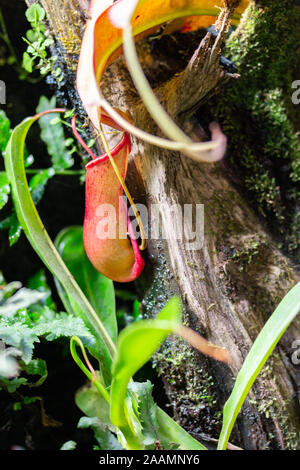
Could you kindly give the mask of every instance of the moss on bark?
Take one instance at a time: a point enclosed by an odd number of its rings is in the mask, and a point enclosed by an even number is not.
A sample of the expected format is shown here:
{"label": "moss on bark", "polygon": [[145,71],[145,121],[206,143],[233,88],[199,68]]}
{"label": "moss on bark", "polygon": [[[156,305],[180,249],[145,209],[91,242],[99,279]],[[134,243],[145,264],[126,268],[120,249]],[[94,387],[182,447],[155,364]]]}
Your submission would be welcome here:
{"label": "moss on bark", "polygon": [[238,80],[230,83],[224,92],[212,101],[210,107],[214,115],[218,119],[229,139],[228,155],[231,166],[258,212],[264,217],[275,234],[280,234],[279,240],[287,251],[296,258],[300,252],[300,218],[299,214],[300,194],[300,151],[299,126],[300,122],[299,107],[292,103],[292,83],[299,78],[300,62],[300,8],[293,0],[260,0],[252,3],[245,16],[239,29],[231,35],[227,43],[225,55],[233,61],[242,77]]}

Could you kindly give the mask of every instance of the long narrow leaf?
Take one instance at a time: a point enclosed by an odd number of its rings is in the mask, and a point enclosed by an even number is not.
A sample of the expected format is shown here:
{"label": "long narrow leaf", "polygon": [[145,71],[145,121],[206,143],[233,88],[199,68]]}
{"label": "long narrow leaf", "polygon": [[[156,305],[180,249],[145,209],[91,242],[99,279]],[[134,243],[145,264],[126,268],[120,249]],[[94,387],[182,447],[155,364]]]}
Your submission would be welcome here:
{"label": "long narrow leaf", "polygon": [[128,382],[133,375],[149,360],[168,335],[180,325],[181,311],[179,298],[173,297],[154,320],[142,320],[131,325],[121,332],[118,339],[117,347],[117,351],[113,365],[113,379],[111,389],[111,420],[113,424],[120,428],[127,425],[127,421],[124,411],[124,404]]}
{"label": "long narrow leaf", "polygon": [[300,283],[298,283],[284,298],[265,325],[255,341],[238,375],[232,392],[224,407],[223,416],[223,424],[218,445],[218,450],[225,450],[235,421],[249,391],[262,368],[280,339],[288,327],[300,311]]}
{"label": "long narrow leaf", "polygon": [[178,444],[180,450],[207,450],[206,447],[196,440],[190,435],[175,421],[161,409],[158,406],[156,409],[156,416],[158,423],[158,438],[162,443],[166,442],[170,444]]}
{"label": "long narrow leaf", "polygon": [[33,202],[28,186],[24,165],[24,144],[26,136],[31,126],[39,117],[38,115],[26,119],[15,128],[8,143],[5,155],[5,165],[11,186],[14,201],[19,221],[22,226],[27,237],[36,252],[51,272],[63,285],[67,292],[70,299],[78,305],[78,309],[81,313],[82,318],[95,336],[97,347],[93,352],[100,361],[103,368],[103,372],[108,383],[110,378],[111,362],[115,347],[98,316],[82,292],[60,257],[45,229]]}

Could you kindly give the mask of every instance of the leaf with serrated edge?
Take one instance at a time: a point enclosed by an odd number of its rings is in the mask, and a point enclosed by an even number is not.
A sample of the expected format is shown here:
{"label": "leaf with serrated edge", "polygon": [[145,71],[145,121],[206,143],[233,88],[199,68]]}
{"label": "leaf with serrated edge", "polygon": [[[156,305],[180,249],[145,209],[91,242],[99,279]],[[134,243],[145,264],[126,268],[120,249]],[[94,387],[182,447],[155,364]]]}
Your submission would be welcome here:
{"label": "leaf with serrated edge", "polygon": [[29,306],[34,304],[47,297],[46,293],[33,290],[25,288],[21,288],[12,296],[7,299],[4,304],[0,306],[0,315],[7,317],[11,317],[16,314],[18,310],[29,307]]}
{"label": "leaf with serrated edge", "polygon": [[[69,168],[73,165],[74,161],[65,146],[65,139],[63,127],[60,122],[54,125],[49,124],[55,117],[59,118],[59,114],[43,115],[39,120],[39,124],[41,129],[41,138],[46,143],[48,152],[51,158],[53,167],[55,171],[60,171]],[[44,96],[42,96],[37,107],[36,112],[39,113],[56,107],[56,100],[54,96],[50,101]]]}
{"label": "leaf with serrated edge", "polygon": [[152,385],[150,381],[146,381],[148,382],[142,383],[134,382],[129,384],[128,389],[136,394],[138,399],[138,404],[139,416],[142,425],[143,443],[147,446],[154,444],[158,439],[158,428],[159,428],[156,416],[156,412],[157,408],[152,396],[153,383]]}
{"label": "leaf with serrated edge", "polygon": [[95,437],[98,443],[101,450],[122,450],[122,447],[114,435],[104,426],[102,424],[98,418],[94,417],[95,418],[82,417],[78,424],[78,428],[82,429],[91,428],[94,432]]}

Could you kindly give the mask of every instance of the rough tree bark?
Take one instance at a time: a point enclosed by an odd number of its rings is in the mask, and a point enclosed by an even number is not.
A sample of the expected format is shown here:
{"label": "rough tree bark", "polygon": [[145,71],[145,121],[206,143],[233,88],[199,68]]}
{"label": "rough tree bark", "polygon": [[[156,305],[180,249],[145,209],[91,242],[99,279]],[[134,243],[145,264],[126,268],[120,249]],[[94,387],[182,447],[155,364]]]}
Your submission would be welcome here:
{"label": "rough tree bark", "polygon": [[[228,349],[233,357],[229,367],[200,355],[175,337],[168,340],[154,359],[157,370],[161,374],[176,419],[196,437],[218,438],[221,420],[220,411],[231,390],[236,376],[254,340],[267,319],[283,296],[299,279],[289,260],[278,249],[276,243],[235,186],[225,165],[196,163],[177,153],[162,150],[133,139],[133,148],[129,172],[129,186],[136,201],[147,204],[150,212],[153,204],[163,204],[163,223],[167,238],[162,240],[150,239],[146,255],[147,269],[137,284],[143,298],[143,309],[146,316],[154,316],[169,297],[175,293],[180,295],[183,302],[185,322],[213,342]],[[300,337],[300,319],[291,326],[257,380],[240,415],[231,440],[245,449],[289,449],[299,447],[299,411],[298,392],[300,380],[299,369],[291,363],[292,342]],[[204,132],[199,123],[186,119],[209,96],[219,91],[225,81],[237,78],[226,73],[220,62],[220,50],[225,41],[227,20],[232,12],[228,9],[223,14],[220,22],[223,26],[215,39],[208,33],[197,48],[192,37],[189,47],[191,57],[187,66],[182,71],[162,82],[157,78],[154,59],[152,70],[150,64],[149,42],[140,47],[141,57],[147,58],[148,72],[157,93],[169,113],[194,134],[202,137]],[[74,72],[88,4],[88,0],[40,0],[47,13],[49,26],[69,72]],[[159,132],[134,91],[124,63],[121,58],[109,68],[104,79],[105,92],[111,103],[129,112],[138,126],[150,132]],[[189,250],[182,241],[174,238],[174,229],[179,222],[179,213],[174,213],[174,205],[205,204],[205,235],[203,249]],[[73,73],[69,73],[69,89],[75,86]],[[172,71],[177,68],[173,61],[168,67]]]}

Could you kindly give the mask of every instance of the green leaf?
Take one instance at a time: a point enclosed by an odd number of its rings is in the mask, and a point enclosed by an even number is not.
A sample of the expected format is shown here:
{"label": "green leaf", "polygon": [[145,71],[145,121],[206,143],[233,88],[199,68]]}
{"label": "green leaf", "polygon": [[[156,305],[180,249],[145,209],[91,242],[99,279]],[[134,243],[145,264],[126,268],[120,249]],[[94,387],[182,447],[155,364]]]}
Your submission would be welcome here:
{"label": "green leaf", "polygon": [[95,344],[94,338],[86,327],[82,319],[69,314],[63,313],[55,314],[55,319],[45,321],[41,320],[32,326],[32,331],[38,336],[45,336],[47,341],[53,341],[61,337],[67,337],[69,338],[75,335],[79,337],[86,346],[91,347]]}
{"label": "green leaf", "polygon": [[37,396],[33,397],[25,396],[23,397],[24,399],[24,405],[28,405],[32,403],[34,403],[38,401],[41,401],[42,399],[41,397]]}
{"label": "green leaf", "polygon": [[32,73],[33,69],[34,59],[28,52],[24,52],[23,55],[22,65],[27,72]]}
{"label": "green leaf", "polygon": [[116,438],[106,427],[102,425],[101,421],[96,417],[88,418],[90,417],[82,417],[78,424],[78,428],[82,429],[91,428],[98,443],[101,450],[122,450],[122,447]]}
{"label": "green leaf", "polygon": [[0,290],[0,306],[3,302],[2,301],[7,299],[12,296],[15,292],[17,290],[21,288],[22,286],[22,284],[18,281],[14,281],[10,283],[3,286],[4,283],[5,285],[5,280],[3,279],[1,283],[2,285],[1,289]]}
{"label": "green leaf", "polygon": [[66,442],[61,446],[60,450],[75,450],[77,446],[77,443],[74,441],[71,440]]}
{"label": "green leaf", "polygon": [[25,364],[28,364],[31,360],[35,342],[39,342],[39,339],[35,333],[26,325],[21,322],[15,322],[13,326],[2,324],[0,322],[0,339],[6,344],[14,347],[21,351],[23,357],[21,357]]}
{"label": "green leaf", "polygon": [[0,172],[0,210],[2,209],[7,202],[8,201],[8,197],[10,192],[10,188],[7,176],[5,172]]}
{"label": "green leaf", "polygon": [[43,21],[45,17],[45,10],[37,3],[35,3],[28,8],[25,13],[28,22],[33,23],[37,23]]}
{"label": "green leaf", "polygon": [[105,399],[101,396],[99,392],[94,385],[91,385],[80,388],[75,395],[75,400],[76,404],[85,415],[89,417],[96,417],[100,420],[103,425],[109,426],[111,430],[115,432],[116,428],[112,425],[110,421],[110,417],[109,406]]}
{"label": "green leaf", "polygon": [[[139,443],[139,447],[144,448],[144,438],[142,432],[142,426],[140,418],[138,399],[137,395],[131,390],[129,385],[128,387],[128,392],[125,398],[125,412],[128,424],[130,422],[130,432],[134,431],[135,440]],[[127,441],[127,431],[126,427],[120,429]],[[119,439],[122,444],[123,440],[119,435]]]}
{"label": "green leaf", "polygon": [[33,43],[33,42],[37,41],[38,37],[38,36],[37,32],[31,29],[26,32],[26,38],[27,38],[29,42]]}
{"label": "green leaf", "polygon": [[0,230],[3,230],[8,229],[9,231],[9,242],[10,246],[13,246],[19,239],[22,232],[22,228],[17,219],[15,212],[11,212],[13,213],[8,217],[7,218],[0,221]]}
{"label": "green leaf", "polygon": [[71,109],[73,110],[68,110],[64,113],[64,117],[65,119],[73,117],[75,113],[75,108]]}
{"label": "green leaf", "polygon": [[33,248],[54,276],[61,282],[73,304],[77,305],[76,312],[83,320],[96,339],[96,345],[89,350],[100,362],[103,375],[105,379],[105,383],[109,385],[111,378],[111,365],[115,347],[112,341],[99,318],[60,257],[44,227],[33,203],[28,186],[24,165],[24,145],[26,136],[31,126],[38,118],[37,116],[26,119],[16,127],[13,131],[5,152],[5,165],[11,186],[13,198],[19,221],[24,229],[25,233]]}
{"label": "green leaf", "polygon": [[174,447],[183,450],[207,450],[203,445],[187,433],[184,429],[162,410],[158,406],[156,416],[159,428],[158,430],[159,440],[164,449],[174,449]]}
{"label": "green leaf", "polygon": [[[102,275],[93,267],[86,254],[83,243],[83,232],[82,227],[75,226],[66,229],[59,233],[55,241],[57,249],[65,263],[83,292],[86,296],[101,320],[113,341],[116,342],[118,332],[117,327],[115,304],[115,298],[113,282]],[[57,284],[58,291],[66,308],[70,309],[70,303],[62,286]]]}
{"label": "green leaf", "polygon": [[153,449],[156,442],[159,442],[161,447],[165,450],[173,450],[177,449],[186,450],[206,450],[205,447],[191,436],[179,425],[155,404],[152,395],[153,386],[150,381],[143,383],[134,382],[129,384],[128,389],[136,394],[138,398],[139,416],[142,426],[143,442],[147,447],[149,449]]}
{"label": "green leaf", "polygon": [[27,287],[33,290],[37,290],[40,292],[44,292],[46,295],[44,300],[43,298],[43,304],[47,306],[51,310],[56,310],[56,306],[52,298],[52,295],[50,287],[48,285],[44,270],[45,269],[40,269],[35,275],[30,278],[27,284]]}
{"label": "green leaf", "polygon": [[[132,421],[134,414],[134,426],[142,426],[141,430],[134,429],[136,434],[138,431],[139,440],[144,442],[145,445],[152,445],[156,438],[160,441],[165,449],[169,449],[180,448],[186,450],[192,449],[199,450],[206,450],[205,447],[193,438],[174,421],[154,404],[151,394],[152,388],[151,382],[145,384],[133,383],[128,386],[129,392],[126,401],[128,415]],[[109,411],[109,406],[94,385],[82,388],[76,393],[75,402],[84,414],[91,418],[96,416],[104,426],[105,424],[111,432],[117,433],[120,440],[125,447],[125,443],[122,434],[118,433],[117,428],[111,423]],[[175,309],[170,315],[169,309],[165,309],[161,314],[163,319],[172,318],[178,322],[180,315],[180,309],[178,299],[174,298],[168,308]],[[117,398],[111,394],[111,401]]]}
{"label": "green leaf", "polygon": [[11,317],[16,314],[18,310],[23,309],[40,301],[44,299],[47,295],[43,292],[36,291],[29,289],[25,288],[21,288],[13,295],[6,300],[0,307],[0,315],[7,317]]}
{"label": "green leaf", "polygon": [[0,110],[0,152],[3,153],[9,140],[11,134],[10,125],[10,121],[3,110]]}
{"label": "green leaf", "polygon": [[52,167],[50,168],[42,171],[32,177],[30,181],[29,186],[31,193],[32,198],[35,205],[39,203],[43,196],[45,189],[46,186],[48,182],[55,174],[55,170]]}
{"label": "green leaf", "polygon": [[140,309],[140,303],[136,298],[133,304],[133,319],[134,321],[138,321],[138,320],[142,319],[142,317]]}
{"label": "green leaf", "polygon": [[146,446],[150,446],[154,444],[158,439],[158,428],[159,428],[156,416],[157,408],[155,404],[152,396],[152,392],[153,386],[150,381],[146,381],[148,382],[142,383],[135,382],[129,384],[128,389],[136,394],[138,398],[138,402],[139,418],[141,422],[142,428],[143,442]]}
{"label": "green leaf", "polygon": [[[52,67],[52,63],[50,62],[49,62],[45,65],[40,67],[40,71],[41,75],[45,75],[49,73],[51,71]],[[68,154],[67,159],[70,160],[71,160],[69,165],[68,166],[64,166],[68,164],[66,162],[63,166],[63,168],[65,168],[71,166],[72,166],[73,162],[74,163],[72,159],[70,159],[70,154]],[[59,170],[61,166],[61,165],[59,162]],[[58,169],[57,167],[56,169]]]}
{"label": "green leaf", "polygon": [[300,311],[300,282],[292,288],[280,303],[259,334],[250,350],[238,375],[232,392],[224,407],[223,414],[223,424],[218,445],[218,450],[225,450],[235,421],[248,393],[256,378],[283,334]]}
{"label": "green leaf", "polygon": [[6,386],[7,390],[9,393],[13,393],[22,385],[26,385],[27,383],[27,379],[22,377],[20,378],[9,379],[0,376],[0,391],[3,387],[2,386],[3,383]]}
{"label": "green leaf", "polygon": [[70,147],[74,142],[74,139],[73,138],[69,138],[65,140],[65,145],[66,147]]}
{"label": "green leaf", "polygon": [[25,168],[27,168],[31,166],[34,162],[34,158],[32,154],[30,154],[27,156],[24,155],[25,159],[24,157],[24,164]]}
{"label": "green leaf", "polygon": [[32,359],[26,366],[25,364],[24,371],[29,375],[39,375],[40,377],[36,382],[28,384],[31,387],[36,387],[42,385],[46,379],[48,375],[47,365],[46,364],[45,360],[39,359]]}
{"label": "green leaf", "polygon": [[61,119],[57,114],[57,116],[51,119],[50,123],[51,127],[52,125],[56,125],[60,123],[61,123]]}
{"label": "green leaf", "polygon": [[54,44],[54,40],[52,38],[48,38],[43,42],[43,46],[46,48]]}
{"label": "green leaf", "polygon": [[154,320],[142,320],[128,326],[120,333],[117,344],[117,352],[114,359],[113,366],[113,379],[111,389],[111,420],[119,429],[128,424],[124,413],[124,404],[126,393],[127,385],[130,379],[152,356],[169,334],[175,330],[180,325],[181,313],[180,301],[178,297],[173,297]]}
{"label": "green leaf", "polygon": [[6,349],[2,341],[0,344],[0,376],[7,378],[17,377],[19,369],[19,365],[16,358],[20,356],[21,352],[17,349],[12,347],[7,348]]}
{"label": "green leaf", "polygon": [[[69,168],[73,165],[74,161],[65,145],[65,139],[63,127],[60,121],[54,125],[50,125],[51,121],[56,118],[59,118],[59,114],[53,113],[51,114],[46,114],[39,119],[39,123],[41,130],[41,137],[47,146],[47,149],[52,161],[52,165],[55,171],[60,171]],[[56,107],[56,98],[52,97],[49,101],[45,96],[41,96],[36,112],[39,113]]]}
{"label": "green leaf", "polygon": [[10,246],[13,246],[18,241],[20,237],[22,232],[22,228],[19,222],[15,213],[14,211],[9,218],[9,242]]}

